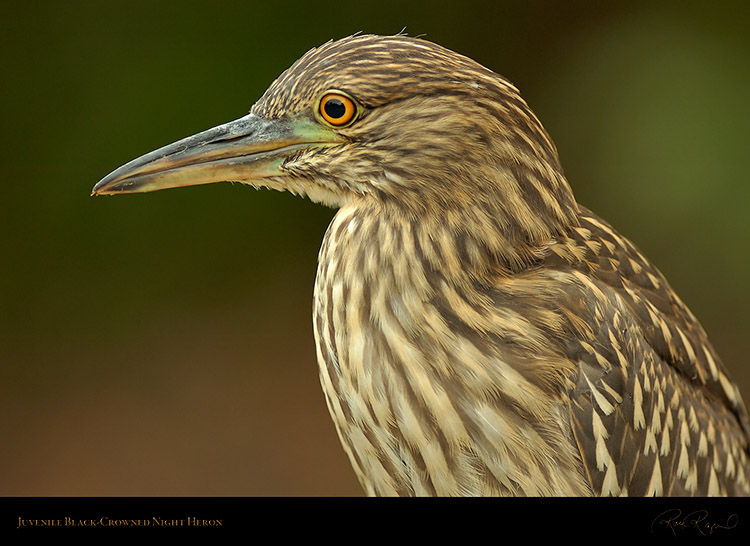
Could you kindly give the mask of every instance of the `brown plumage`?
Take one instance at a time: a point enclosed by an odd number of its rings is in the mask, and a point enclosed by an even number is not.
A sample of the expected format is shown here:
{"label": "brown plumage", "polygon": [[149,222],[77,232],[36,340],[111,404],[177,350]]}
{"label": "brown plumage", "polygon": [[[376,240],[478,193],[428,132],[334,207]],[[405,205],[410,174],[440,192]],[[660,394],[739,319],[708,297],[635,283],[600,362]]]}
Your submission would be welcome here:
{"label": "brown plumage", "polygon": [[116,170],[97,185],[93,193],[122,193],[229,180],[301,194],[339,209],[326,234],[320,253],[314,300],[314,328],[322,387],[341,441],[366,492],[375,495],[737,495],[750,493],[750,424],[741,396],[700,325],[655,267],[628,241],[597,216],[576,203],[548,134],[510,82],[467,58],[426,41],[403,36],[383,37],[362,35],[331,42],[308,52],[271,85],[247,116],[148,154]]}

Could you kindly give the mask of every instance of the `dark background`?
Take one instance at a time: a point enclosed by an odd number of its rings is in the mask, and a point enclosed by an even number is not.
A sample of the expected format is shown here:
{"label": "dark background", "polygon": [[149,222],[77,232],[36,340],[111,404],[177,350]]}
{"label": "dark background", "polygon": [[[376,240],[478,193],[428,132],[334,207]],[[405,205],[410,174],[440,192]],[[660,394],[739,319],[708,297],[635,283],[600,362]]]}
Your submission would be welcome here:
{"label": "dark background", "polygon": [[163,2],[130,0],[121,2],[29,2],[3,6],[0,15],[0,349],[0,495],[360,495],[360,489],[340,447],[318,383],[311,324],[311,296],[318,248],[332,211],[288,195],[225,184],[114,198],[89,198],[93,184],[125,161],[182,137],[244,115],[266,86],[302,53],[325,41],[358,32],[420,35],[472,57],[515,82],[558,145],[565,170],[579,200],[612,223],[660,267],[703,324],[746,397],[750,397],[748,247],[750,232],[747,162],[750,121],[750,20],[745,2],[702,2],[384,1],[366,3],[313,1]]}

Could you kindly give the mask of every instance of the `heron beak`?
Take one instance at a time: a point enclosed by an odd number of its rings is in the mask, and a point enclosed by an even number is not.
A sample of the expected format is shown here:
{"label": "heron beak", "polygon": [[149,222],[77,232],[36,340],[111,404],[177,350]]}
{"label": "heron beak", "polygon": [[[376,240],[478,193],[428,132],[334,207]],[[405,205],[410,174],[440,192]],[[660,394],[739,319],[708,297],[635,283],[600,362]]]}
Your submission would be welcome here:
{"label": "heron beak", "polygon": [[92,190],[92,195],[146,192],[225,181],[233,181],[259,186],[263,186],[263,179],[285,175],[282,167],[285,161],[296,152],[306,149],[332,146],[343,142],[342,138],[330,129],[310,120],[268,120],[250,114],[239,119],[207,130],[156,150],[131,161],[115,170],[97,183]]}

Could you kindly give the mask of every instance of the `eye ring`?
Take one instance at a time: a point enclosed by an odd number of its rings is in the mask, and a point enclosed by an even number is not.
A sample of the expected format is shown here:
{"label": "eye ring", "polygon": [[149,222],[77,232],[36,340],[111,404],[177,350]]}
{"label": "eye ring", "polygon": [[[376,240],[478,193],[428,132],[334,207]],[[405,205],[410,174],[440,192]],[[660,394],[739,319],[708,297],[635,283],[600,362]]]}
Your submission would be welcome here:
{"label": "eye ring", "polygon": [[318,102],[317,113],[326,123],[334,127],[339,128],[345,127],[351,124],[356,120],[358,112],[358,107],[354,100],[343,92],[333,90],[324,93]]}

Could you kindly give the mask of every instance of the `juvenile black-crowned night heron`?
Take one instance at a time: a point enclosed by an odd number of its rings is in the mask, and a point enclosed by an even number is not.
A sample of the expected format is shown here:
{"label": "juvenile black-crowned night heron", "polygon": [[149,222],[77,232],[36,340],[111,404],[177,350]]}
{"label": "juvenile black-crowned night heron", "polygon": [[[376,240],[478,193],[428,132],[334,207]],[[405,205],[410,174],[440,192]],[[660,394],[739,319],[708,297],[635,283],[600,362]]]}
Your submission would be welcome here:
{"label": "juvenile black-crowned night heron", "polygon": [[362,35],[331,42],[308,52],[274,82],[246,116],[154,151],[117,169],[94,186],[94,194],[120,194],[226,181],[288,191],[339,209],[323,240],[314,292],[314,328],[321,381],[327,403],[344,448],[366,493],[376,495],[729,495],[750,494],[749,421],[741,396],[700,325],[654,266],[625,237],[575,201],[550,137],[511,83],[468,58],[421,39]]}

